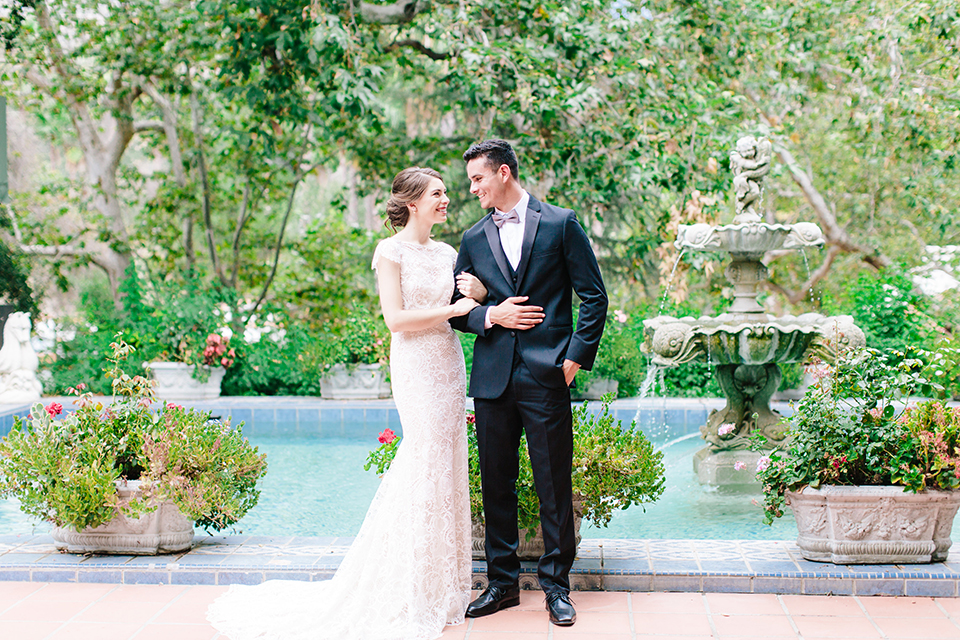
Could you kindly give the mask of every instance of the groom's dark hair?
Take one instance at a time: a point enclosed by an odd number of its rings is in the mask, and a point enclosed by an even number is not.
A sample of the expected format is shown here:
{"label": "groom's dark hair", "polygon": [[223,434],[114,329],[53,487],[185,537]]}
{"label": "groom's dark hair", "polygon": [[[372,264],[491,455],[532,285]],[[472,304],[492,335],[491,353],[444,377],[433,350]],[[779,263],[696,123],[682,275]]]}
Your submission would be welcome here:
{"label": "groom's dark hair", "polygon": [[502,165],[507,165],[514,179],[519,181],[518,159],[510,144],[506,141],[501,139],[489,139],[473,145],[463,154],[463,160],[467,162],[480,157],[485,158],[489,166],[495,171]]}

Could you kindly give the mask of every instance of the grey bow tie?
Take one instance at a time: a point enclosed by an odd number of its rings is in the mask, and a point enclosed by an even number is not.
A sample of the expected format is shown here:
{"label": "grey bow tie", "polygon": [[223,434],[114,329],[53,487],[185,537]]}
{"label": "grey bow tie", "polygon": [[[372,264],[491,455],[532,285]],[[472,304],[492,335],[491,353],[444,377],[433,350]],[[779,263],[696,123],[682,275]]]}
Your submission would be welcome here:
{"label": "grey bow tie", "polygon": [[510,212],[502,213],[495,211],[492,215],[493,222],[497,225],[498,228],[502,228],[503,224],[510,223],[519,224],[519,217],[515,210],[511,210]]}

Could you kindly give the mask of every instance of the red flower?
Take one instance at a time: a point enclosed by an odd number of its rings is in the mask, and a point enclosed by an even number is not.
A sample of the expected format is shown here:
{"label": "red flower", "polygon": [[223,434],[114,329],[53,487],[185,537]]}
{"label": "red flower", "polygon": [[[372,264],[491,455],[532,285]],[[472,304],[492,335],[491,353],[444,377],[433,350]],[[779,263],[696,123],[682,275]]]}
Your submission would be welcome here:
{"label": "red flower", "polygon": [[379,442],[385,444],[389,444],[393,442],[397,437],[394,431],[388,428],[379,434],[378,439]]}
{"label": "red flower", "polygon": [[476,419],[475,414],[471,413],[467,413],[466,416],[466,423],[471,425],[476,423]]}
{"label": "red flower", "polygon": [[54,417],[62,413],[63,408],[60,403],[54,402],[44,408],[50,416],[50,417]]}

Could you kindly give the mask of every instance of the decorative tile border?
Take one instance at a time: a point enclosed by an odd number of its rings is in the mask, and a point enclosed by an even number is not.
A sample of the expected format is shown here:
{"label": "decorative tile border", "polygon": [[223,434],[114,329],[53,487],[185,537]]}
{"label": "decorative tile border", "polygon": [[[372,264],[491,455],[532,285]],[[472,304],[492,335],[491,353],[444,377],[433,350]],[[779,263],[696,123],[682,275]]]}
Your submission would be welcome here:
{"label": "decorative tile border", "polygon": [[[803,561],[794,543],[785,541],[623,540],[584,539],[570,577],[575,590],[666,591],[740,593],[960,596],[960,564],[950,561],[926,565],[892,565],[844,566]],[[93,583],[215,585],[255,584],[272,579],[315,581],[331,579],[353,539],[327,537],[199,536],[190,552],[165,556],[88,556],[57,553],[49,536],[41,535],[0,536],[0,581],[28,581]],[[536,562],[523,562],[521,581],[525,588],[536,588]],[[486,585],[486,564],[473,562],[474,584]]]}

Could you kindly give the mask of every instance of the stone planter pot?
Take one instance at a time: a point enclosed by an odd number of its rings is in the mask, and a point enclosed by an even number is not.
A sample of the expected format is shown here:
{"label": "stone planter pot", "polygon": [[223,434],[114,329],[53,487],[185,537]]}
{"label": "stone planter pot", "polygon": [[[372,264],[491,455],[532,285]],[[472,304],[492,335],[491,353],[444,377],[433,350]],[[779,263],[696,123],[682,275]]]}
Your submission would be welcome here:
{"label": "stone planter pot", "polygon": [[[527,541],[527,530],[519,530],[519,537],[518,556],[520,560],[527,560],[536,561],[544,554],[544,544],[541,530],[538,525],[536,535]],[[485,524],[474,520],[472,524],[472,557],[476,560],[485,560]],[[577,548],[582,538],[580,531],[582,518],[575,513],[574,522]]]}
{"label": "stone planter pot", "polygon": [[[54,527],[51,533],[56,547],[69,553],[91,553],[121,555],[151,555],[180,552],[190,548],[194,537],[193,523],[186,518],[174,504],[169,502],[162,504],[155,510],[132,520],[119,511],[113,519],[99,526],[78,531],[68,528]],[[118,480],[117,487],[121,506],[139,496],[139,481],[129,481],[124,484]]]}
{"label": "stone planter pot", "polygon": [[928,490],[917,494],[906,492],[899,486],[822,486],[819,490],[807,486],[799,492],[787,492],[787,502],[794,512],[799,532],[797,544],[803,557],[809,560],[842,564],[893,564],[939,562],[945,560],[952,542],[950,537],[953,521],[960,505],[960,492]]}
{"label": "stone planter pot", "polygon": [[152,374],[157,383],[155,389],[158,398],[165,400],[199,400],[216,398],[220,397],[220,386],[226,370],[221,367],[209,368],[209,377],[205,382],[201,382],[193,377],[195,367],[184,363],[162,362],[150,362],[145,365]]}
{"label": "stone planter pot", "polygon": [[355,365],[335,364],[321,377],[321,398],[343,400],[389,398],[391,394],[390,386],[386,378],[387,374],[387,369],[379,364],[359,364]]}
{"label": "stone planter pot", "polygon": [[572,394],[576,399],[589,400],[599,400],[604,394],[611,393],[616,398],[619,385],[617,380],[605,378],[593,378],[588,381],[584,387],[573,390]]}

